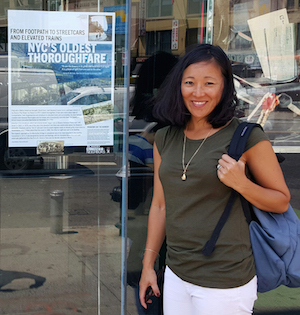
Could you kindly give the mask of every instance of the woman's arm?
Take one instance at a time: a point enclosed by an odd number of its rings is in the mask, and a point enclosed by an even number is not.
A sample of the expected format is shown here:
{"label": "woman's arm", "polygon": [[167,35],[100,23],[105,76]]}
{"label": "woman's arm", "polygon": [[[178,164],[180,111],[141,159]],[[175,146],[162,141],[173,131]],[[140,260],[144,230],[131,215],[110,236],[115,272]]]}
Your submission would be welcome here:
{"label": "woman's arm", "polygon": [[[247,200],[259,209],[267,211],[281,213],[287,211],[290,198],[290,193],[285,181],[283,174],[271,144],[269,141],[261,141],[245,152],[238,162],[237,162],[226,154],[224,154],[218,163],[222,166],[217,172],[219,179],[226,185],[236,190]],[[245,174],[245,164],[247,164],[251,173],[257,183],[255,183],[248,179]]]}
{"label": "woman's arm", "polygon": [[165,237],[165,218],[166,216],[164,195],[162,185],[160,181],[158,173],[161,162],[161,158],[156,146],[154,142],[153,154],[154,160],[154,185],[153,196],[151,205],[149,213],[147,239],[143,262],[143,268],[140,283],[140,300],[143,307],[147,309],[147,305],[145,302],[145,296],[147,288],[151,285],[154,295],[159,296],[160,292],[157,283],[157,279],[156,274],[154,270],[154,266],[157,255],[159,252]]}

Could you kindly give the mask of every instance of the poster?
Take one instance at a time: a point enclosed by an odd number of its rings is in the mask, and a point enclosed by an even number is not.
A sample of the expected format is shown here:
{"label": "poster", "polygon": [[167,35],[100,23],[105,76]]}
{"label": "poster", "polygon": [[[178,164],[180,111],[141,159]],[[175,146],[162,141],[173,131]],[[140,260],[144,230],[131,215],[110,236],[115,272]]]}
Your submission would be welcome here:
{"label": "poster", "polygon": [[[115,21],[115,13],[59,12],[51,12],[8,10],[8,29],[9,61],[9,93],[8,98],[9,118],[9,147],[36,147],[39,153],[59,153],[67,146],[82,146],[109,147],[113,146],[114,85]],[[11,60],[18,60],[14,65]]]}
{"label": "poster", "polygon": [[295,79],[296,73],[295,52],[294,25],[289,22],[286,9],[282,9],[248,20],[248,24],[250,29],[255,48],[260,61],[264,76],[274,81],[287,81]]}

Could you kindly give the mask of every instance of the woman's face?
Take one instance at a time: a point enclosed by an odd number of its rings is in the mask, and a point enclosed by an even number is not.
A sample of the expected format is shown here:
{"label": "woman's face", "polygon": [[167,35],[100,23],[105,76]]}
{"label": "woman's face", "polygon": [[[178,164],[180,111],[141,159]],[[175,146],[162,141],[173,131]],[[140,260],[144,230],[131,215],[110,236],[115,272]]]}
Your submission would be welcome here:
{"label": "woman's face", "polygon": [[224,78],[222,74],[220,66],[213,60],[211,61],[204,61],[192,64],[186,68],[183,74],[181,85],[181,92],[186,107],[191,114],[192,119],[200,120],[207,119],[207,117],[214,109],[217,106],[221,99],[224,87]]}

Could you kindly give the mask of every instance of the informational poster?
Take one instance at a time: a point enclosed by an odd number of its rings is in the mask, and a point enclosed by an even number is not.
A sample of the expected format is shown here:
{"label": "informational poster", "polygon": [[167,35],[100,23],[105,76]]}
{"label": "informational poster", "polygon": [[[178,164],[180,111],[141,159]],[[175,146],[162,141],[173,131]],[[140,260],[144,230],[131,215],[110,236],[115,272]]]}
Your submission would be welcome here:
{"label": "informational poster", "polygon": [[[8,10],[9,75],[9,147],[36,147],[38,153],[59,153],[67,146],[85,146],[106,148],[108,152],[113,144],[114,86],[115,20],[115,13],[61,12],[52,12]],[[19,62],[13,64],[12,59]]]}
{"label": "informational poster", "polygon": [[248,22],[255,48],[260,61],[264,76],[274,81],[288,81],[294,79],[296,75],[294,25],[289,22],[286,9],[282,9],[248,20]]}

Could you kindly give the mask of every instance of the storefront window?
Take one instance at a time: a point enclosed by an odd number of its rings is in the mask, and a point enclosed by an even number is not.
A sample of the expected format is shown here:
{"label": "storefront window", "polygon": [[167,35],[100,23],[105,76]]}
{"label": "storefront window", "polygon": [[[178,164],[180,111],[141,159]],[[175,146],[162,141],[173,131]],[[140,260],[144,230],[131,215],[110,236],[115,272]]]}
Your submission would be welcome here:
{"label": "storefront window", "polygon": [[[142,104],[154,95],[159,87],[149,84],[144,73],[145,69],[151,69],[151,82],[155,82],[155,75],[161,66],[159,59],[155,53],[159,50],[170,52],[176,59],[183,55],[187,47],[199,43],[210,43],[220,46],[227,54],[232,63],[235,84],[239,103],[236,114],[240,119],[260,123],[270,139],[275,152],[283,155],[286,159],[281,165],[292,195],[291,203],[299,216],[300,214],[299,186],[296,182],[297,174],[292,170],[296,164],[300,150],[299,125],[300,107],[299,58],[299,7],[297,1],[261,1],[257,2],[249,0],[231,1],[189,1],[173,0],[172,19],[168,17],[153,21],[152,17],[159,17],[158,13],[154,14],[152,10],[153,2],[146,1],[147,13],[145,19],[143,13],[139,16],[142,22],[134,24],[139,28],[143,25],[143,33],[140,29],[133,33],[131,52],[132,68],[132,76],[136,85],[136,93],[141,93],[141,98],[137,98]],[[145,232],[147,217],[150,205],[148,200],[139,204],[138,209],[128,209],[132,220],[128,222],[128,235],[131,241],[131,249],[128,261],[130,279],[135,275],[135,281],[129,283],[128,294],[136,293],[142,253],[146,237]],[[255,305],[255,312],[272,314],[283,312],[288,308],[298,313],[300,304],[290,301],[300,291],[281,288],[269,294],[261,295]],[[138,124],[144,119],[141,110],[131,112],[134,117],[133,123]],[[162,33],[166,34],[166,38],[170,38],[170,45],[168,51],[166,40],[163,48],[160,43]],[[139,305],[137,299],[137,309],[139,314]],[[156,3],[156,12],[158,12],[158,3]],[[144,110],[148,107],[144,104]]]}
{"label": "storefront window", "polygon": [[[237,115],[240,119],[260,123],[269,137],[276,153],[283,154],[286,159],[281,165],[292,196],[291,203],[299,215],[300,205],[297,161],[300,150],[300,97],[299,66],[300,36],[299,1],[243,0],[214,1],[180,0],[143,0],[130,2],[132,11],[128,13],[129,3],[124,1],[52,0],[3,0],[0,4],[0,227],[1,308],[4,314],[37,314],[41,312],[97,314],[143,314],[138,298],[138,286],[147,231],[147,223],[153,190],[153,144],[155,132],[161,127],[152,115],[153,99],[164,80],[186,48],[197,43],[212,43],[221,47],[231,60],[238,99]],[[255,307],[257,312],[284,311],[289,308],[299,312],[298,290],[279,289],[259,297]],[[152,306],[154,314],[161,315],[161,299],[156,299]],[[155,267],[164,263],[164,246]]]}
{"label": "storefront window", "polygon": [[125,51],[127,14],[125,4],[104,3],[96,1],[29,1],[2,1],[0,5],[0,126],[0,194],[1,264],[0,295],[2,312],[7,314],[48,312],[53,313],[120,314],[126,310],[125,287],[122,283],[123,272],[122,261],[126,254],[123,237],[126,226],[122,227],[125,214],[118,198],[122,198],[120,170],[124,164],[122,156],[127,141],[124,137],[124,125],[127,113],[127,90],[125,77],[127,64]]}

